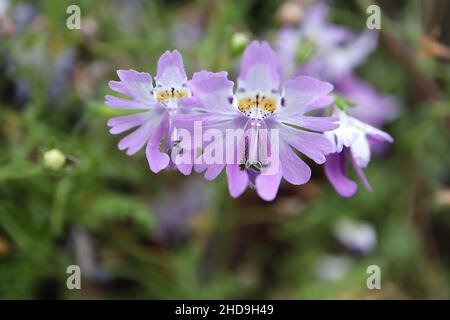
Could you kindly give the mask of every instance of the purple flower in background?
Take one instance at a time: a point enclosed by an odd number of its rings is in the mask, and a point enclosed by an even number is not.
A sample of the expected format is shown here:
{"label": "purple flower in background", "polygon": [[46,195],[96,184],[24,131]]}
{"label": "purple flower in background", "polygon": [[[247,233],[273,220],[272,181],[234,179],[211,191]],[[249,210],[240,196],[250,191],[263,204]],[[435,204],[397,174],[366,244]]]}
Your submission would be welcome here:
{"label": "purple flower in background", "polygon": [[71,48],[64,49],[56,58],[54,65],[52,69],[50,83],[48,90],[49,95],[51,100],[55,103],[59,102],[62,97],[67,90],[71,83],[76,63],[77,57],[77,52]]}
{"label": "purple flower in background", "polygon": [[186,85],[187,79],[181,55],[177,50],[172,52],[167,51],[159,58],[154,88],[150,74],[133,70],[121,70],[117,71],[120,81],[110,81],[109,85],[111,89],[130,98],[125,99],[109,95],[105,96],[107,105],[114,108],[126,110],[139,110],[143,112],[112,118],[107,122],[112,134],[119,134],[134,128],[138,128],[118,142],[119,150],[126,150],[127,155],[133,155],[146,145],[146,156],[151,170],[156,173],[170,165],[177,167],[183,174],[190,174],[193,164],[172,164],[169,155],[174,148],[181,148],[177,139],[177,115],[187,111],[178,103],[179,99],[191,96],[191,91]]}
{"label": "purple flower in background", "polygon": [[371,223],[362,221],[355,221],[345,218],[337,221],[334,227],[334,234],[341,244],[342,244],[349,250],[359,255],[366,256],[373,252],[377,244],[377,233],[375,227]]}
{"label": "purple flower in background", "polygon": [[319,2],[309,7],[302,22],[299,32],[299,37],[302,39],[301,44],[308,42],[312,44],[314,48],[313,56],[304,67],[311,73],[313,69],[316,74],[311,76],[317,76],[322,79],[326,79],[329,81],[335,81],[346,74],[351,73],[354,68],[366,60],[367,56],[376,48],[378,36],[376,32],[368,30],[358,35],[347,28],[332,24],[328,22],[329,8],[325,3]]}
{"label": "purple flower in background", "polygon": [[180,48],[187,50],[195,48],[199,43],[203,36],[202,21],[200,12],[195,12],[191,13],[183,14],[182,19],[178,19],[174,24],[171,29],[171,34],[172,42],[176,44]]}
{"label": "purple flower in background", "polygon": [[350,74],[340,79],[339,84],[336,84],[336,90],[341,95],[350,101],[354,102],[356,106],[347,110],[349,114],[362,121],[376,127],[380,127],[385,123],[393,120],[398,116],[399,112],[398,107],[397,109],[398,102],[396,98],[392,96],[380,96],[372,86],[366,82],[363,81],[354,75]]}
{"label": "purple flower in background", "polygon": [[349,30],[343,27],[331,24],[327,22],[329,7],[325,4],[320,2],[308,7],[305,14],[302,17],[300,27],[283,27],[278,33],[276,41],[276,50],[279,57],[281,70],[284,78],[291,77],[297,70],[297,62],[299,51],[307,47],[313,47],[313,60],[308,65],[304,66],[308,71],[308,75],[315,77],[320,77],[320,71],[326,70],[324,63],[323,58],[328,58],[330,54],[334,54],[339,45],[352,36]]}
{"label": "purple flower in background", "polygon": [[[159,224],[159,233],[160,237],[166,240],[179,240],[188,234],[192,225],[194,220],[202,215],[206,215],[209,204],[209,200],[211,200],[212,190],[203,184],[199,179],[193,178],[188,178],[185,181],[165,192],[152,203],[152,210]],[[174,194],[176,193],[177,201],[173,201]]]}
{"label": "purple flower in background", "polygon": [[[284,28],[279,32],[277,42],[277,52],[282,62],[282,70],[285,76],[291,74],[311,76],[334,84],[336,93],[357,104],[349,113],[361,120],[375,126],[380,126],[384,123],[394,119],[398,114],[398,102],[395,98],[390,96],[386,97],[381,95],[369,84],[358,78],[352,71],[365,60],[368,56],[377,46],[378,36],[375,31],[366,31],[359,35],[344,27],[329,23],[328,18],[329,8],[324,2],[318,2],[308,8],[299,28]],[[309,60],[296,70],[297,50],[309,43],[314,48]]]}
{"label": "purple flower in background", "polygon": [[393,143],[393,139],[390,135],[350,116],[338,108],[334,108],[333,115],[339,118],[340,122],[340,126],[335,130],[323,133],[334,144],[334,149],[332,153],[327,156],[327,160],[325,164],[325,172],[328,179],[339,194],[344,197],[351,197],[357,190],[357,186],[355,182],[346,177],[346,159],[349,159],[360,179],[367,189],[371,192],[371,187],[362,169],[366,167],[370,161],[371,153],[369,141],[374,140]]}
{"label": "purple flower in background", "polygon": [[328,5],[323,2],[317,2],[309,6],[302,20],[300,31],[303,38],[309,39],[313,40],[317,47],[322,48],[332,47],[346,40],[351,34],[347,28],[329,23],[328,21],[329,9]]}
{"label": "purple flower in background", "polygon": [[275,46],[278,57],[280,69],[283,78],[287,78],[291,77],[296,69],[297,65],[297,52],[299,48],[301,41],[300,33],[299,29],[291,27],[286,27],[281,29],[278,33],[276,40]]}
{"label": "purple flower in background", "polygon": [[[243,56],[237,91],[233,94],[234,83],[228,80],[226,72],[212,73],[204,71],[196,73],[188,84],[193,93],[192,98],[183,101],[182,103],[206,112],[198,116],[203,122],[203,128],[215,128],[224,132],[230,129],[242,129],[249,134],[237,142],[237,147],[226,143],[225,149],[232,149],[235,162],[200,166],[200,170],[206,170],[205,178],[211,180],[216,178],[226,166],[229,190],[232,197],[237,197],[244,192],[249,185],[255,187],[258,194],[262,199],[269,201],[275,199],[282,178],[295,185],[305,184],[310,179],[311,171],[307,164],[296,155],[296,150],[319,164],[325,163],[325,155],[333,151],[333,144],[319,132],[336,129],[338,125],[334,117],[313,117],[306,114],[310,111],[325,107],[334,100],[328,94],[333,90],[333,85],[308,77],[298,77],[288,80],[280,92],[280,77],[275,53],[266,42],[253,41],[246,49]],[[261,170],[267,165],[267,158],[261,150],[266,150],[275,155],[275,167],[272,162],[264,175]],[[273,141],[267,136],[267,132],[274,129],[279,131],[279,141]],[[208,145],[203,151],[208,153]],[[300,127],[312,131],[303,131]]]}

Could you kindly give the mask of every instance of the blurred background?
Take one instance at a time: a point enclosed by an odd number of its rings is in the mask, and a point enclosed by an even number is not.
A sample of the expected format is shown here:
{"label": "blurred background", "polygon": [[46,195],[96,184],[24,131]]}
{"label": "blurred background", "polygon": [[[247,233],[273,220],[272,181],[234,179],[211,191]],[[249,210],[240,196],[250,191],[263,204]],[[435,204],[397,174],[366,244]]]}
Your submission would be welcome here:
{"label": "blurred background", "polygon": [[[109,134],[105,121],[118,113],[104,105],[104,95],[112,93],[108,87],[108,80],[117,80],[116,70],[130,68],[155,74],[157,58],[167,49],[177,49],[182,53],[189,78],[197,70],[229,71],[231,80],[236,77],[243,48],[251,39],[266,39],[281,53],[288,53],[297,68],[314,58],[315,43],[320,43],[320,29],[315,39],[301,37],[312,1],[284,0],[110,1],[22,1],[0,0],[0,299],[95,299],[112,298],[179,299],[227,298],[302,299],[449,299],[450,292],[450,1],[381,1],[381,28],[377,45],[351,70],[376,99],[390,99],[385,110],[374,102],[372,113],[383,118],[377,124],[392,135],[396,141],[392,145],[379,147],[366,172],[374,191],[370,193],[361,186],[353,198],[340,198],[326,179],[321,166],[313,165],[313,179],[304,186],[282,185],[277,199],[269,203],[262,201],[252,189],[236,200],[229,196],[224,175],[211,183],[196,173],[186,178],[176,171],[150,172],[143,150],[131,158],[117,149],[118,137]],[[326,1],[329,14],[327,21],[357,35],[366,31],[367,7],[372,1]],[[66,8],[73,3],[81,8],[81,30],[68,30]],[[80,265],[82,275],[81,290],[68,290],[66,267]],[[368,265],[378,265],[381,270],[381,290],[369,290],[366,285]],[[284,30],[294,30],[294,41],[279,40]],[[324,59],[338,47],[329,46],[325,49]],[[335,87],[342,85],[339,79],[334,79]]]}

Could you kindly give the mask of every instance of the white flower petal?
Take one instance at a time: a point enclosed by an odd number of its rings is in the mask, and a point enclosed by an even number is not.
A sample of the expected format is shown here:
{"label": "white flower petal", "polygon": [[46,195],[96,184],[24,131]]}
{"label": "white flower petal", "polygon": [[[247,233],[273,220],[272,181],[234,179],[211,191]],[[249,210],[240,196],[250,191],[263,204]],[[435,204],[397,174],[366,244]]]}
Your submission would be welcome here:
{"label": "white flower petal", "polygon": [[[335,145],[336,152],[341,152],[344,146],[349,148],[354,142],[363,132],[357,128],[352,122],[350,117],[344,112],[338,109],[334,110],[333,115],[338,117],[340,126],[336,129],[330,132],[326,135]],[[331,139],[330,134],[334,135],[336,139]]]}
{"label": "white flower petal", "polygon": [[357,127],[361,130],[367,135],[377,140],[389,142],[393,142],[393,138],[387,133],[374,127],[352,117],[348,117],[352,123],[352,125]]}
{"label": "white flower petal", "polygon": [[361,134],[351,145],[350,148],[351,152],[356,164],[361,168],[365,168],[368,164],[370,160],[370,150],[369,143],[365,134]]}

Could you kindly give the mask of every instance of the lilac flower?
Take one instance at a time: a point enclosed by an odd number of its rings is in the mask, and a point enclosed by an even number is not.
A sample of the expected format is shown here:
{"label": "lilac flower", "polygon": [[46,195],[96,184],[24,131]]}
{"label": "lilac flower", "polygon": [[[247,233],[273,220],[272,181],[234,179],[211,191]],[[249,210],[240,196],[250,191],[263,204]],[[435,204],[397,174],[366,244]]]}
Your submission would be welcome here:
{"label": "lilac flower", "polygon": [[297,71],[297,74],[301,74],[305,72],[304,70],[312,70],[322,79],[327,79],[330,81],[337,82],[344,76],[350,73],[359,65],[366,60],[367,56],[376,48],[378,35],[372,31],[364,31],[361,35],[349,37],[347,42],[335,44],[337,45],[333,47],[330,43],[322,47],[316,46],[314,54],[310,61]]}
{"label": "lilac flower", "polygon": [[303,41],[311,41],[319,51],[324,51],[335,47],[341,44],[350,38],[352,34],[347,28],[328,23],[329,7],[323,2],[318,2],[308,7],[301,23],[301,28],[299,29],[300,35]]}
{"label": "lilac flower", "polygon": [[378,36],[376,32],[368,30],[358,35],[349,29],[328,22],[329,8],[324,2],[319,2],[309,7],[299,30],[299,37],[302,39],[301,44],[308,42],[312,44],[314,48],[314,53],[311,59],[304,67],[310,70],[314,69],[319,78],[334,81],[349,73],[357,66],[366,60],[367,56],[376,48]]}
{"label": "lilac flower", "polygon": [[346,177],[346,160],[348,157],[360,179],[367,189],[371,192],[371,187],[362,169],[366,167],[370,161],[371,153],[369,141],[372,139],[378,141],[393,142],[392,137],[388,134],[350,116],[340,109],[334,108],[333,115],[338,117],[340,121],[340,126],[336,130],[323,133],[334,145],[334,149],[332,153],[327,156],[327,160],[325,164],[325,172],[327,177],[337,192],[344,197],[350,197],[356,192],[357,186],[355,182]]}
{"label": "lilac flower", "polygon": [[309,43],[313,48],[313,53],[309,60],[296,70],[295,75],[305,75],[331,82],[335,87],[336,92],[351,101],[356,103],[357,107],[351,109],[351,114],[358,118],[375,126],[379,126],[395,118],[398,114],[398,103],[394,97],[386,97],[379,95],[372,86],[359,79],[353,72],[358,65],[365,61],[368,55],[376,48],[378,39],[377,33],[373,31],[366,31],[359,35],[344,27],[332,24],[328,20],[329,7],[323,1],[310,6],[302,21],[300,28],[295,29],[290,27],[279,31],[277,41],[277,52],[282,62],[282,70],[285,75],[293,74],[296,66],[297,49]]}
{"label": "lilac flower", "polygon": [[[224,132],[229,129],[242,129],[250,134],[238,142],[237,146],[226,144],[225,149],[232,149],[234,158],[232,163],[215,164],[203,166],[200,170],[205,170],[205,178],[211,180],[217,177],[226,166],[229,190],[232,197],[237,197],[244,192],[249,185],[255,187],[258,194],[262,199],[269,201],[275,199],[282,178],[294,185],[304,184],[310,179],[311,171],[307,164],[297,156],[295,149],[319,164],[325,163],[325,155],[333,151],[333,146],[328,139],[321,134],[313,131],[321,132],[338,128],[333,117],[313,117],[306,114],[310,111],[324,107],[332,102],[333,98],[328,95],[333,89],[332,85],[309,77],[298,77],[288,80],[280,92],[280,75],[278,69],[276,55],[266,42],[253,41],[244,52],[236,93],[232,94],[234,83],[228,80],[226,72],[213,73],[204,71],[196,73],[188,84],[193,93],[193,97],[181,103],[205,111],[200,117],[203,121],[203,128],[216,128]],[[262,169],[267,163],[267,158],[259,151],[265,149],[275,154],[275,142],[262,132],[274,129],[279,130],[278,153],[275,158],[276,166],[271,165],[267,173],[262,174]],[[312,131],[301,130],[297,127],[301,127]]]}
{"label": "lilac flower", "polygon": [[283,74],[285,76],[289,76],[295,72],[296,68],[296,61],[299,49],[312,46],[313,50],[312,55],[307,63],[302,66],[295,74],[305,74],[329,81],[337,81],[340,77],[349,73],[357,66],[363,62],[372,51],[376,48],[378,36],[376,32],[370,31],[366,31],[358,35],[347,28],[329,23],[328,18],[329,8],[324,2],[318,2],[308,8],[302,20],[299,28],[286,27],[281,29],[278,35],[276,43],[277,52],[280,58]]}
{"label": "lilac flower", "polygon": [[172,52],[167,51],[159,58],[155,80],[155,87],[153,87],[152,78],[148,73],[140,72],[133,70],[121,70],[117,71],[120,81],[110,81],[109,85],[111,89],[130,98],[125,99],[109,95],[105,96],[107,105],[114,108],[126,110],[139,110],[143,112],[112,118],[107,122],[112,134],[119,134],[134,128],[138,128],[119,142],[118,146],[120,150],[126,150],[127,155],[134,155],[146,145],[146,156],[151,170],[156,173],[170,165],[175,166],[184,174],[189,174],[192,169],[192,164],[173,164],[168,154],[175,148],[180,148],[176,137],[177,133],[176,128],[178,124],[177,115],[187,111],[178,103],[179,99],[191,96],[191,91],[186,85],[187,79],[181,55],[177,50]]}
{"label": "lilac flower", "polygon": [[[359,151],[366,151],[367,163],[371,151],[378,152],[385,149],[387,138],[373,139],[371,134],[361,134],[357,127],[365,128],[362,132],[368,128],[365,123],[378,127],[398,116],[398,101],[393,97],[380,95],[371,85],[361,80],[355,75],[353,70],[366,59],[369,54],[376,48],[378,36],[374,31],[366,31],[359,35],[346,28],[332,24],[328,22],[328,14],[329,8],[322,2],[310,6],[297,32],[284,29],[279,34],[278,54],[284,62],[285,72],[292,72],[293,60],[297,57],[296,51],[298,47],[312,46],[313,52],[308,61],[295,72],[296,75],[305,75],[331,82],[335,87],[336,93],[355,103],[355,107],[347,110],[352,120],[348,120],[345,113],[339,114],[341,121],[341,127],[328,135],[332,137],[332,141],[337,144],[337,151],[327,156],[327,162],[325,166],[327,176],[337,191],[344,196],[351,196],[356,192],[357,188],[356,184],[345,176],[345,159],[350,158],[355,165],[355,169],[370,191],[370,187],[361,168],[366,166],[355,162],[353,155]],[[290,40],[290,44],[282,44],[285,39]],[[356,126],[356,118],[361,120]],[[377,129],[370,127],[370,132]],[[292,43],[297,43],[296,47]],[[335,114],[341,112],[337,110]]]}

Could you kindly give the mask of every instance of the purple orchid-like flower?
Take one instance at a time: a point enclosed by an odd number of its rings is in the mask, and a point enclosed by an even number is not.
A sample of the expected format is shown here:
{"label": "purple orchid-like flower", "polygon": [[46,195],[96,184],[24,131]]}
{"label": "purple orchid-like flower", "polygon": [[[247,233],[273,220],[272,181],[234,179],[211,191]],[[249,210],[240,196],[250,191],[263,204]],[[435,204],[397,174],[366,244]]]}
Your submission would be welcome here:
{"label": "purple orchid-like flower", "polygon": [[[307,115],[308,112],[327,106],[334,100],[329,94],[334,87],[330,84],[308,77],[298,77],[288,80],[280,91],[280,76],[275,53],[266,42],[253,41],[247,48],[243,55],[237,90],[233,93],[234,83],[227,79],[227,72],[212,73],[204,71],[196,73],[188,84],[194,95],[189,99],[183,99],[182,104],[203,111],[198,117],[202,120],[204,129],[213,128],[219,129],[225,136],[227,130],[243,129],[248,134],[235,144],[225,143],[224,150],[232,149],[234,162],[230,163],[218,163],[200,166],[200,171],[205,170],[205,178],[209,180],[215,179],[226,166],[229,191],[232,197],[237,197],[244,192],[249,185],[255,187],[258,194],[264,200],[271,201],[276,197],[282,178],[294,185],[300,185],[309,181],[312,169],[295,153],[298,151],[319,164],[324,164],[327,154],[333,151],[333,144],[319,132],[336,129],[338,125],[335,117],[316,117]],[[277,165],[270,164],[268,170],[263,174],[262,169],[267,165],[268,155],[260,150],[268,150]],[[275,129],[280,134],[277,142],[270,139],[267,132]],[[207,145],[203,152],[208,152]]]}
{"label": "purple orchid-like flower", "polygon": [[328,155],[325,165],[325,172],[327,177],[337,192],[344,197],[351,197],[357,190],[357,186],[355,182],[346,177],[346,159],[349,158],[352,164],[354,169],[367,190],[372,191],[371,187],[362,169],[367,167],[371,157],[370,140],[382,141],[392,143],[393,139],[390,135],[350,116],[338,108],[334,108],[333,115],[339,118],[340,122],[340,126],[335,130],[323,133],[334,145],[334,152]]}
{"label": "purple orchid-like flower", "polygon": [[110,81],[109,86],[113,90],[130,98],[128,99],[121,98],[109,95],[105,96],[107,105],[113,108],[125,110],[137,110],[141,112],[109,119],[108,124],[111,134],[120,134],[132,129],[138,128],[118,142],[118,148],[126,151],[127,155],[133,155],[146,146],[146,155],[151,171],[156,173],[169,166],[176,167],[185,175],[190,174],[193,164],[174,164],[169,155],[175,149],[180,147],[177,135],[178,120],[177,115],[187,112],[178,102],[182,98],[191,97],[191,90],[186,86],[187,78],[180,52],[176,51],[167,51],[159,58],[154,86],[150,74],[133,70],[117,70],[120,81]]}

